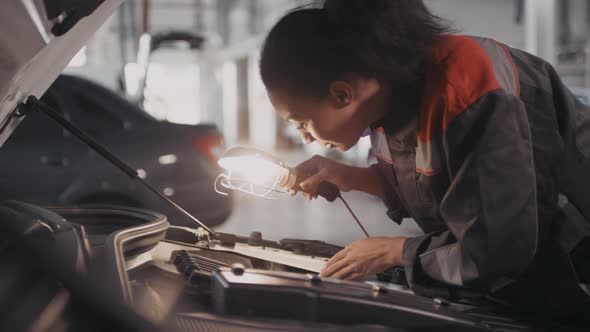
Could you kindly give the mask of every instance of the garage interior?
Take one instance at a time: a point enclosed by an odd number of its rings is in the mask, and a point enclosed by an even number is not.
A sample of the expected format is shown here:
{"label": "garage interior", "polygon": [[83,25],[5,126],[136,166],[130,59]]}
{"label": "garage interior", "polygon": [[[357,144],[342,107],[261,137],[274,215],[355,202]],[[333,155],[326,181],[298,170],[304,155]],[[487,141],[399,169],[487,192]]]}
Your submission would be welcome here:
{"label": "garage interior", "polygon": [[[590,0],[424,0],[381,0],[382,7],[365,7],[369,0],[336,7],[338,16],[321,0],[15,0],[0,9],[0,243],[0,331],[305,331],[322,332],[345,331],[585,331],[590,323],[590,231],[587,189],[590,185],[590,65]],[[322,34],[301,24],[274,40],[279,65],[268,65],[269,31],[287,14],[302,8],[321,8],[321,17],[337,21],[337,34],[359,17],[380,21],[375,8],[387,8],[396,1],[413,21],[441,24],[430,40],[417,32],[411,43],[391,46],[373,31],[357,31],[358,45],[348,35]],[[329,84],[328,96],[278,103],[284,95],[273,93],[274,108],[267,93],[269,70],[292,76],[275,81],[306,92]],[[352,49],[370,56],[347,56],[335,71],[320,54],[341,55]],[[418,107],[418,116],[392,112],[391,104],[411,100]],[[396,67],[395,75],[408,71],[415,80],[407,84],[374,73]],[[344,77],[306,87],[312,73]],[[309,180],[321,174],[316,194],[303,193]],[[371,57],[389,47],[409,53]],[[398,95],[380,87],[405,89],[409,96]],[[374,93],[360,102],[359,90]],[[298,74],[313,63],[318,70]],[[294,43],[306,51],[291,54]],[[406,35],[416,28],[411,24],[402,28]],[[360,6],[372,15],[356,15]],[[390,63],[372,66],[367,59]],[[418,51],[421,37],[429,43]],[[327,0],[340,5],[350,0]],[[299,111],[316,107],[314,114]]]}
{"label": "garage interior", "polygon": [[[293,166],[315,154],[326,155],[353,165],[368,165],[371,161],[367,159],[370,142],[364,137],[356,147],[344,153],[327,151],[317,144],[305,145],[300,143],[296,130],[275,115],[258,74],[258,54],[266,33],[279,18],[290,9],[307,5],[314,5],[314,1],[275,0],[143,0],[125,2],[119,10],[96,34],[76,57],[65,72],[86,77],[132,98],[137,98],[132,82],[126,88],[123,84],[125,73],[130,74],[141,59],[141,35],[174,31],[189,32],[205,39],[198,49],[188,50],[181,45],[156,50],[150,56],[146,92],[145,110],[159,120],[190,124],[214,123],[222,130],[226,146],[247,145],[273,152]],[[587,96],[590,86],[589,30],[590,3],[584,0],[425,0],[426,4],[438,15],[451,21],[455,29],[462,34],[490,37],[544,58],[554,65],[568,86]],[[308,201],[301,196],[275,201],[260,200],[246,195],[235,195],[232,215],[217,229],[239,233],[259,231],[269,238],[297,237],[319,239],[342,245],[363,237],[342,205],[321,200]],[[381,201],[364,194],[352,192],[344,194],[372,236],[417,235],[421,231],[410,218],[400,226],[391,222]],[[157,103],[150,103],[150,90],[155,94],[152,98],[162,98],[171,102],[167,107],[159,107]],[[176,89],[164,89],[172,85]]]}

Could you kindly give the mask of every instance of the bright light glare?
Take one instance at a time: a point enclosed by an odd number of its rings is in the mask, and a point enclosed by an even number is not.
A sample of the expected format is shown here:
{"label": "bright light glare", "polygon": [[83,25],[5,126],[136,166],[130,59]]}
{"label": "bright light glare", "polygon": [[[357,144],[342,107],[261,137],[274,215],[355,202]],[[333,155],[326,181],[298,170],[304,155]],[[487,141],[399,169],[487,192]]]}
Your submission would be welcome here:
{"label": "bright light glare", "polygon": [[170,187],[167,187],[163,189],[164,196],[165,195],[169,197],[174,195],[175,194],[175,190],[174,189]]}
{"label": "bright light glare", "polygon": [[143,70],[139,64],[135,63],[128,63],[123,67],[126,91],[130,96],[135,97],[139,96],[140,90],[140,82],[142,79],[143,74]]}
{"label": "bright light glare", "polygon": [[143,169],[138,169],[136,170],[139,178],[144,179],[146,178],[147,174],[147,172]]}
{"label": "bright light glare", "polygon": [[222,96],[223,124],[223,133],[226,141],[232,143],[238,141],[238,129],[239,125],[238,120],[238,93],[237,66],[235,62],[226,62],[222,68]]}
{"label": "bright light glare", "polygon": [[144,108],[151,115],[157,119],[180,124],[198,124],[201,120],[201,103],[203,99],[200,95],[201,88],[200,83],[200,70],[197,53],[184,51],[180,52],[176,50],[163,49],[154,54],[148,67],[144,93]]}
{"label": "bright light glare", "polygon": [[166,155],[163,155],[158,158],[159,163],[162,165],[169,165],[174,164],[177,162],[178,158],[175,154],[170,154]]}
{"label": "bright light glare", "polygon": [[271,186],[284,175],[287,170],[283,167],[265,159],[251,156],[245,156],[243,157],[229,157],[221,158],[218,162],[221,167],[233,173],[232,177],[241,179],[259,185]]}

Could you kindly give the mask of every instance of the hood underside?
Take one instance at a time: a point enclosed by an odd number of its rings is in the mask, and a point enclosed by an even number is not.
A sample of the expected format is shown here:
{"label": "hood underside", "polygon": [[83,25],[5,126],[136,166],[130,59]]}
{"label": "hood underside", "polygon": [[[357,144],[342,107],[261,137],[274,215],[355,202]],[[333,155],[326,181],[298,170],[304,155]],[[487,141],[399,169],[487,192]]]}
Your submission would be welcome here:
{"label": "hood underside", "polygon": [[[87,16],[81,19],[70,29],[62,35],[58,37],[53,36],[50,31],[57,31],[56,26],[63,22],[68,20],[68,12],[52,20],[48,20],[47,10],[42,0],[9,0],[1,5],[0,16],[0,146],[4,143],[22,119],[13,115],[19,104],[25,101],[28,96],[34,96],[40,98],[81,48],[86,44],[88,40],[114,12],[123,0],[105,0]],[[77,1],[79,7],[85,1]]]}

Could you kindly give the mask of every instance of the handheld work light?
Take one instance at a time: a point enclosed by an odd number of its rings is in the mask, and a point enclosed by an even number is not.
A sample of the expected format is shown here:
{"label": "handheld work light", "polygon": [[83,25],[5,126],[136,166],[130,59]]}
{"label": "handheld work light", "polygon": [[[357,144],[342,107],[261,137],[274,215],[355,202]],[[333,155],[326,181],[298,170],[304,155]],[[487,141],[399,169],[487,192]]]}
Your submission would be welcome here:
{"label": "handheld work light", "polygon": [[217,183],[228,189],[241,191],[261,198],[270,199],[276,199],[278,193],[286,193],[296,184],[296,177],[293,171],[281,161],[268,153],[252,148],[235,147],[225,152],[217,162],[226,172],[217,177],[216,186],[217,193],[226,194],[218,189]]}
{"label": "handheld work light", "polygon": [[[288,193],[298,182],[297,175],[295,171],[286,165],[280,160],[272,155],[262,151],[253,148],[235,147],[225,152],[217,162],[225,171],[225,173],[220,174],[215,181],[215,188],[216,192],[224,195],[228,194],[218,189],[218,185],[231,190],[240,191],[258,197],[268,199],[277,199],[278,195]],[[338,189],[333,183],[323,182],[318,186],[318,194],[332,203],[337,197],[343,202],[365,235],[369,237],[367,232],[341,195]]]}

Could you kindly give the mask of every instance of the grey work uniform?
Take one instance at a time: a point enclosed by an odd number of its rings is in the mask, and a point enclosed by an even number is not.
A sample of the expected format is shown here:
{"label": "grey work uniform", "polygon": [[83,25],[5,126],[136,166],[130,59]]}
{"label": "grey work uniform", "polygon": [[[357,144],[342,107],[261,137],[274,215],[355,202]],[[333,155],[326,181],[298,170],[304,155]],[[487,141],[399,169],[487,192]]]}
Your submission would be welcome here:
{"label": "grey work uniform", "polygon": [[[403,260],[408,282],[417,293],[437,290],[478,289],[518,303],[542,306],[544,310],[557,311],[589,300],[580,283],[589,283],[587,269],[590,208],[590,109],[582,105],[563,84],[553,68],[543,60],[490,39],[451,35],[444,37],[434,50],[424,73],[420,102],[414,110],[392,109],[384,118],[372,125],[371,141],[380,174],[384,177],[388,215],[398,223],[405,217],[412,217],[427,235],[407,239],[403,249]],[[401,123],[395,113],[404,112],[417,115]]]}

